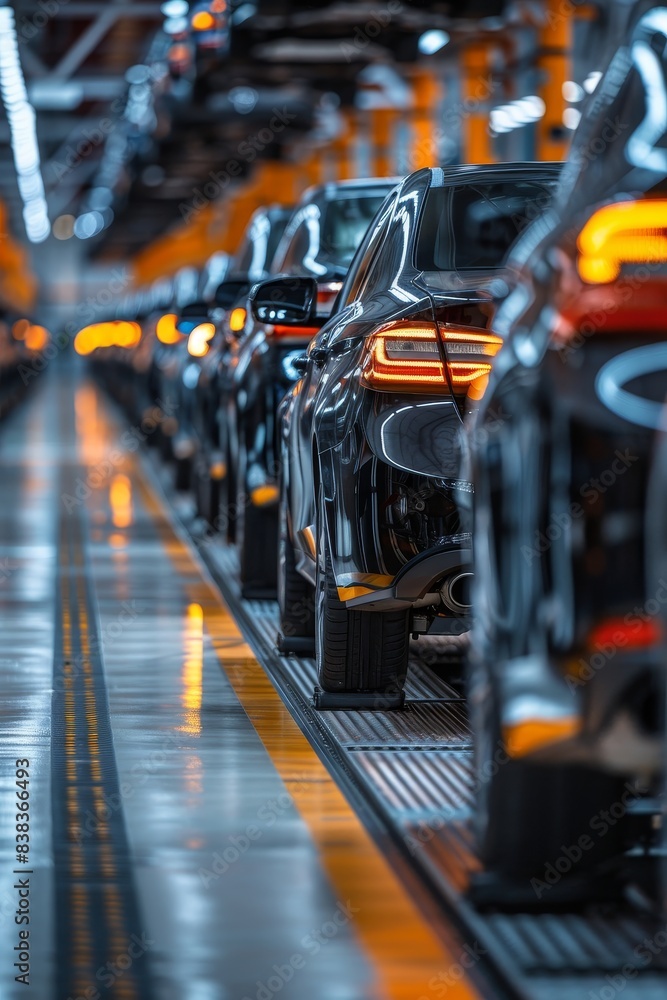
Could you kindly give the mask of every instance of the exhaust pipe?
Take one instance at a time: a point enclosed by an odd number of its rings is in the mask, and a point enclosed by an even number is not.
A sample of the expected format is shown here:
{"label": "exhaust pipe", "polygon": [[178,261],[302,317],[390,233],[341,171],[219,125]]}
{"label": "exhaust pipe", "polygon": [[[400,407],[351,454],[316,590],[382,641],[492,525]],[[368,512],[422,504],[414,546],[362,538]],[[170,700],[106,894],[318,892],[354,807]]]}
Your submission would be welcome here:
{"label": "exhaust pipe", "polygon": [[452,613],[459,615],[466,615],[471,611],[470,596],[470,585],[474,574],[470,571],[459,571],[446,578],[440,589],[440,596],[443,603]]}

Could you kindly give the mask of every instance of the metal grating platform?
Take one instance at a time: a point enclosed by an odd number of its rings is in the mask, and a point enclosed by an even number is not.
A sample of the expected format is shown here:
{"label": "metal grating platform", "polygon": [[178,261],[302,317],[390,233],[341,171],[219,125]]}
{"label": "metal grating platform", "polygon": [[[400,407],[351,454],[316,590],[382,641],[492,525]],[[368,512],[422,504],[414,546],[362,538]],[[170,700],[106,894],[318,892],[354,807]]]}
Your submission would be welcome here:
{"label": "metal grating platform", "polygon": [[[480,869],[470,822],[474,791],[472,738],[460,689],[445,678],[451,656],[450,643],[414,644],[403,712],[313,712],[311,699],[316,677],[313,659],[279,656],[275,647],[277,608],[271,601],[242,601],[237,581],[237,566],[235,550],[221,544],[208,543],[199,549],[246,637],[322,757],[338,755],[362,791],[366,802],[382,817],[414,868],[466,931],[466,940],[493,965],[499,977],[499,991],[513,996],[545,1000],[610,1000],[622,991],[625,1000],[663,1000],[667,994],[667,930],[664,923],[629,907],[594,906],[586,913],[492,913],[476,911],[465,894],[471,875]],[[652,941],[655,954],[645,948],[644,941]]]}

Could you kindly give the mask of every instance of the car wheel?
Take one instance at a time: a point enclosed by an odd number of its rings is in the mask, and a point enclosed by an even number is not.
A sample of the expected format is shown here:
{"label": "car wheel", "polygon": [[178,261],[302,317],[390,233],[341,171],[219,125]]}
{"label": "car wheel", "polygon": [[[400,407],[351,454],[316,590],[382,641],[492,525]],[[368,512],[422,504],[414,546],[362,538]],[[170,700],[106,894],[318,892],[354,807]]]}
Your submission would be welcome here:
{"label": "car wheel", "polygon": [[[489,879],[491,899],[495,890],[502,903],[508,884],[532,902],[548,905],[566,892],[586,891],[587,876],[621,856],[625,847],[627,821],[624,806],[628,793],[623,778],[586,765],[545,763],[507,753],[495,676],[506,662],[521,660],[542,649],[548,655],[553,643],[552,631],[540,610],[544,605],[545,579],[555,574],[551,563],[533,557],[527,561],[522,554],[549,524],[550,447],[547,427],[523,415],[517,430],[508,421],[492,435],[490,446],[480,450],[474,475],[475,503],[473,544],[477,566],[472,600],[476,613],[468,688],[472,727],[475,735],[476,789],[474,824],[479,855],[485,869],[481,880]],[[608,825],[601,815],[615,806],[616,815]],[[555,558],[555,545],[547,555]]]}
{"label": "car wheel", "polygon": [[179,491],[184,491],[190,489],[192,480],[192,463],[190,458],[175,458],[175,488]]}
{"label": "car wheel", "polygon": [[217,530],[218,525],[217,520],[220,503],[220,480],[208,476],[206,483],[206,488],[203,500],[204,504],[204,518],[210,526]]}
{"label": "car wheel", "polygon": [[314,651],[315,620],[314,607],[314,588],[297,570],[294,551],[289,526],[288,498],[284,475],[280,476],[280,486],[278,556],[278,600],[280,615],[280,626],[279,649],[283,652],[305,653]]}
{"label": "car wheel", "polygon": [[226,474],[219,485],[218,502],[216,513],[220,518],[221,527],[223,538],[230,544],[234,544],[236,540],[236,513],[234,507],[237,498],[236,481],[236,465],[235,456],[232,451],[228,432],[225,427],[221,433],[221,445]]}
{"label": "car wheel", "polygon": [[[237,494],[235,516],[235,531],[239,562],[239,568],[242,597],[252,599],[275,599],[277,590],[277,552],[278,522],[276,505],[261,507],[252,504],[248,490],[242,490]],[[245,485],[245,457],[240,455],[239,486]]]}
{"label": "car wheel", "polygon": [[192,475],[192,479],[197,515],[204,520],[208,522],[210,513],[207,502],[208,478],[204,462],[200,455],[194,464]]}
{"label": "car wheel", "polygon": [[329,692],[364,692],[395,693],[402,691],[407,673],[409,644],[409,612],[365,612],[348,610],[338,597],[326,528],[323,493],[320,485],[317,509],[316,624],[316,654],[318,681],[323,690]]}
{"label": "car wheel", "polygon": [[478,732],[477,759],[477,806],[475,820],[478,849],[485,872],[516,885],[546,904],[580,882],[590,890],[589,876],[597,870],[603,874],[614,859],[620,859],[627,846],[628,816],[625,811],[629,793],[622,778],[587,767],[574,765],[550,765],[508,757],[499,738],[494,740],[492,733],[486,733],[486,751],[481,748]]}

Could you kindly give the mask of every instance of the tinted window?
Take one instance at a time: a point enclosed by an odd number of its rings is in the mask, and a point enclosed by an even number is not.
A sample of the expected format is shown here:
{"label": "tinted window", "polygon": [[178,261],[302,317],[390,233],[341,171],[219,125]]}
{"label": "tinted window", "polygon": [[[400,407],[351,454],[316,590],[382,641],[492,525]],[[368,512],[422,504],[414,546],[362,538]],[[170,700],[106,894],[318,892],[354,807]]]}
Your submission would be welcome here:
{"label": "tinted window", "polygon": [[275,219],[271,222],[267,216],[263,215],[254,220],[249,230],[246,234],[237,254],[235,270],[245,273],[249,273],[253,279],[259,279],[269,268],[279,242],[287,223],[288,215],[283,219]]}
{"label": "tinted window", "polygon": [[374,194],[342,194],[334,200],[318,204],[312,203],[298,209],[287,228],[285,238],[279,247],[273,269],[298,274],[304,273],[319,276],[328,273],[344,276],[358,247],[387,192]]}
{"label": "tinted window", "polygon": [[304,262],[309,256],[309,251],[312,242],[315,222],[311,219],[302,222],[292,234],[282,259],[280,259],[280,253],[273,261],[274,270],[299,273],[304,269]]}
{"label": "tinted window", "polygon": [[368,230],[358,251],[358,256],[350,269],[344,286],[341,292],[341,304],[347,304],[355,300],[358,296],[360,289],[368,274],[371,266],[376,257],[379,248],[383,243],[388,232],[389,224],[396,200],[396,194],[386,201],[382,211],[378,215],[373,225]]}
{"label": "tinted window", "polygon": [[251,240],[246,236],[237,252],[235,265],[235,269],[244,273],[248,271],[253,257],[253,245]]}
{"label": "tinted window", "polygon": [[427,195],[418,236],[415,263],[418,270],[429,271],[443,271],[499,268],[505,262],[510,248],[527,224],[538,216],[548,205],[555,182],[541,181],[508,180],[476,184],[457,185],[431,189]]}
{"label": "tinted window", "polygon": [[278,246],[286,227],[289,217],[287,214],[284,218],[274,220],[271,225],[266,252],[265,269],[268,270],[273,260]]}
{"label": "tinted window", "polygon": [[324,209],[322,228],[320,259],[325,263],[330,262],[339,266],[348,267],[373,218],[382,204],[385,196],[384,192],[377,195],[356,195],[343,198],[327,203]]}

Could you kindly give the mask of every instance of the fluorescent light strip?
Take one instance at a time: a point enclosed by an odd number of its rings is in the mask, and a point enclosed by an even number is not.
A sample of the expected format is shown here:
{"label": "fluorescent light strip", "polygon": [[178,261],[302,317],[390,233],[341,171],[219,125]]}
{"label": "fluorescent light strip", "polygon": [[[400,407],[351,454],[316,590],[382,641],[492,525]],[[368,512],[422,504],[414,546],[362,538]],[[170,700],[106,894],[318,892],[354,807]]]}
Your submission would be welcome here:
{"label": "fluorescent light strip", "polygon": [[23,207],[23,216],[28,238],[32,243],[40,243],[48,237],[51,230],[43,181],[40,169],[40,159],[36,131],[35,112],[28,99],[24,78],[20,62],[13,10],[6,6],[0,6],[0,93],[5,107],[10,129],[12,151]]}

